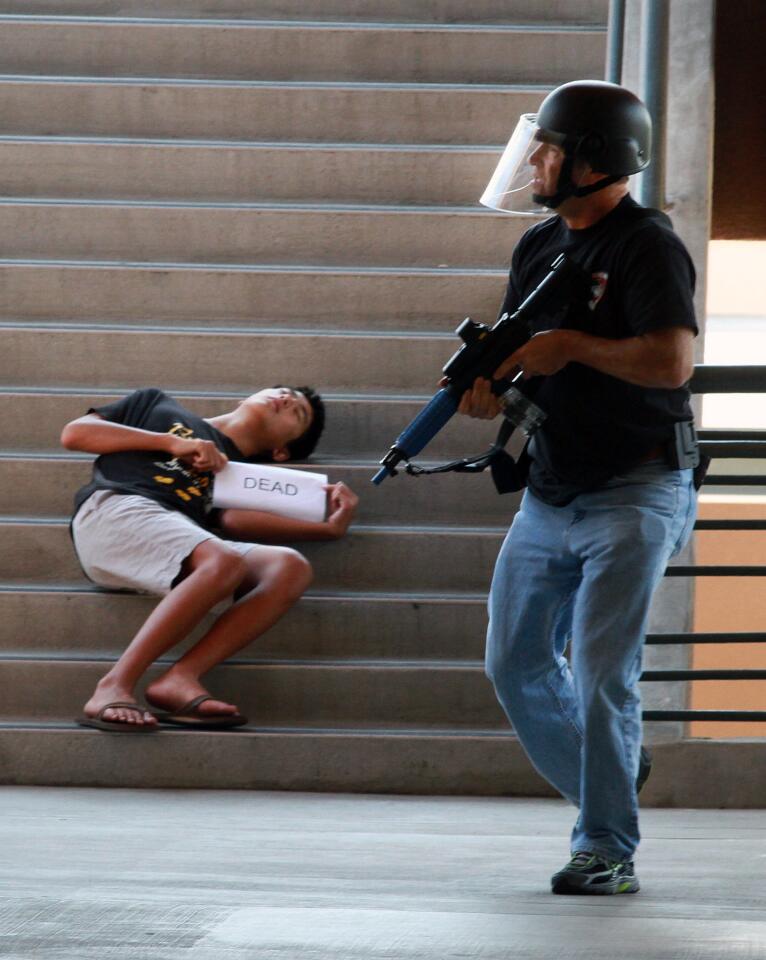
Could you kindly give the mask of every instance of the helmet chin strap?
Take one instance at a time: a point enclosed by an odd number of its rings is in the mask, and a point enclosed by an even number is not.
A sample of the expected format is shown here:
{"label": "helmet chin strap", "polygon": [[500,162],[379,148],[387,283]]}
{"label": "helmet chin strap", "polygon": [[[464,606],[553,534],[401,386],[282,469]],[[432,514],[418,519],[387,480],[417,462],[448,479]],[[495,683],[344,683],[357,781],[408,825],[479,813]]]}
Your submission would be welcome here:
{"label": "helmet chin strap", "polygon": [[562,202],[570,197],[584,197],[599,191],[621,180],[624,175],[609,175],[592,184],[578,187],[572,180],[574,164],[574,157],[567,151],[557,181],[556,192],[552,195],[531,194],[533,201],[550,209],[556,209]]}

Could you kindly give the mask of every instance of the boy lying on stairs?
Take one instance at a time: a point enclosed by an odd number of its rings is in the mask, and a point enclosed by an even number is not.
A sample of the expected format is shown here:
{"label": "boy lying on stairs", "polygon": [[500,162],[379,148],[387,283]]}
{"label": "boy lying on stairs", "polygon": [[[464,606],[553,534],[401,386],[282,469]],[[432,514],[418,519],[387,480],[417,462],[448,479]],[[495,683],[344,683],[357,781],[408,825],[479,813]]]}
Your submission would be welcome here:
{"label": "boy lying on stairs", "polygon": [[[235,705],[211,698],[199,678],[264,633],[297,601],[313,579],[309,562],[296,550],[272,544],[301,540],[332,540],[345,535],[359,500],[343,482],[328,486],[329,514],[324,522],[312,523],[250,510],[213,510],[211,504],[212,476],[229,461],[304,460],[315,447],[324,426],[324,405],[312,388],[273,387],[251,395],[230,412],[204,420],[158,389],[142,389],[114,403],[96,408],[65,426],[60,440],[67,449],[98,454],[91,482],[76,493],[71,532],[80,564],[88,578],[101,586],[146,592],[163,598],[85,704],[80,725],[122,732],[152,732],[160,722],[205,729],[237,727],[247,722]],[[233,596],[235,601],[190,650],[146,688],[147,709],[136,702],[134,688],[151,664],[188,635],[219,602]]]}

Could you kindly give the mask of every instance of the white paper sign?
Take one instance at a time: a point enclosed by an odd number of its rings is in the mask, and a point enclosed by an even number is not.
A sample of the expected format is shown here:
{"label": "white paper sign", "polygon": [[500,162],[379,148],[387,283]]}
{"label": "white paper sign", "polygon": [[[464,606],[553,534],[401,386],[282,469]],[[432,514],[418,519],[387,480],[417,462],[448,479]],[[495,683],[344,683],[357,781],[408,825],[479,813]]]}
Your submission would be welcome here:
{"label": "white paper sign", "polygon": [[329,481],[326,475],[265,464],[248,464],[230,461],[214,478],[213,505],[219,508],[249,509],[263,511],[310,522],[320,522],[325,519],[327,493],[323,486]]}

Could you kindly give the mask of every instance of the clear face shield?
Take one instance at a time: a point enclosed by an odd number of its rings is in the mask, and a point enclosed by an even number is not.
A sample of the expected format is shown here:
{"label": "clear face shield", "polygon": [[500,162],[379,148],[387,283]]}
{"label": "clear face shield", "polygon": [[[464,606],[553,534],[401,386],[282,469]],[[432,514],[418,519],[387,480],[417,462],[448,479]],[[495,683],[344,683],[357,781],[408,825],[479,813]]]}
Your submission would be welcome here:
{"label": "clear face shield", "polygon": [[538,144],[536,118],[536,114],[522,114],[486,189],[480,199],[480,204],[496,210],[521,215],[549,215],[549,211],[542,207],[532,199],[532,184],[534,173],[528,159]]}

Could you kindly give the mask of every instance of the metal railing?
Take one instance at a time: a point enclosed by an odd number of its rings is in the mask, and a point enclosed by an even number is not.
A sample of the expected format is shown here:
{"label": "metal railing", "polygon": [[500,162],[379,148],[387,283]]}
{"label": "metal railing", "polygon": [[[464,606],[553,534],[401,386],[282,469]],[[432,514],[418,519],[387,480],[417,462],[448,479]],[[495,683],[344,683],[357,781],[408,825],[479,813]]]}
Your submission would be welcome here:
{"label": "metal railing", "polygon": [[[693,393],[766,393],[766,366],[724,366],[702,365],[696,367],[691,386]],[[766,459],[766,430],[699,430],[701,451],[714,459]],[[741,681],[766,680],[766,669],[669,669],[665,670],[646,670],[641,677],[641,681]],[[722,632],[718,633],[683,633],[649,634],[646,638],[647,645],[698,644],[749,644],[766,643],[766,632]],[[669,710],[644,710],[643,720],[678,721],[753,721],[766,722],[766,711],[746,710]],[[666,571],[667,577],[766,577],[766,561],[763,565],[671,565]],[[766,488],[766,472],[759,474],[708,474],[703,483],[708,486],[760,486]],[[762,519],[718,520],[697,520],[694,530],[766,530],[766,516]]]}

